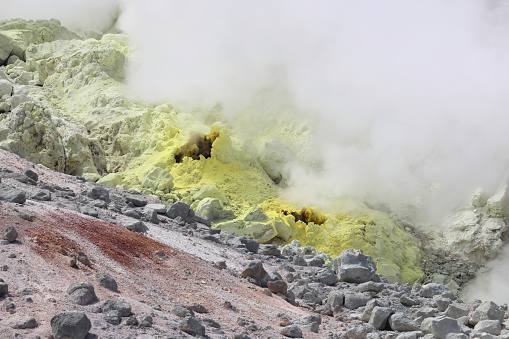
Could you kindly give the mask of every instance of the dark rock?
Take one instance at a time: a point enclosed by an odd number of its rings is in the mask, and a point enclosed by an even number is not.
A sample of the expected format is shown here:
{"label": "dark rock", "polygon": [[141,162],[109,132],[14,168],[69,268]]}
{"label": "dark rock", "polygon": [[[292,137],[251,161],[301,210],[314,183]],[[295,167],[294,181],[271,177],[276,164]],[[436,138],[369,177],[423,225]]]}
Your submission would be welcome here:
{"label": "dark rock", "polygon": [[165,214],[166,212],[166,205],[162,204],[147,204],[145,207],[146,210],[154,210],[156,213],[161,214]]}
{"label": "dark rock", "polygon": [[130,315],[131,313],[131,305],[128,303],[123,301],[111,299],[108,300],[107,300],[101,305],[101,309],[103,313],[109,312],[109,311],[113,310],[118,311],[120,316],[122,317],[126,317]]}
{"label": "dark rock", "polygon": [[259,282],[266,281],[270,280],[270,277],[263,267],[262,262],[259,260],[254,260],[249,262],[244,270],[242,271],[241,276],[244,277],[249,277],[253,278],[257,281]]}
{"label": "dark rock", "polygon": [[149,209],[145,208],[143,212],[143,219],[147,221],[155,224],[159,224],[159,222],[160,222],[156,211],[152,209]]}
{"label": "dark rock", "polygon": [[432,317],[424,319],[421,324],[421,331],[425,334],[433,334],[436,338],[441,339],[446,339],[447,335],[453,333],[461,333],[461,330],[456,320],[448,317],[442,316],[437,317]]}
{"label": "dark rock", "polygon": [[416,305],[416,300],[412,298],[408,295],[405,294],[400,297],[400,300],[401,304],[406,305],[404,306],[410,307]]}
{"label": "dark rock", "polygon": [[110,274],[106,273],[100,273],[95,275],[95,279],[98,284],[103,287],[114,292],[118,292],[118,287],[116,282],[115,280]]}
{"label": "dark rock", "polygon": [[277,280],[273,281],[269,281],[267,284],[269,290],[273,293],[283,293],[281,294],[286,295],[288,294],[287,289],[287,283],[282,280]]}
{"label": "dark rock", "polygon": [[23,174],[31,179],[36,182],[38,181],[38,174],[32,170],[30,169],[25,169],[23,172]]}
{"label": "dark rock", "polygon": [[106,322],[115,325],[119,325],[121,322],[121,318],[120,313],[116,310],[109,310],[111,311],[103,312],[103,317]]}
{"label": "dark rock", "polygon": [[331,286],[337,283],[338,282],[338,278],[336,274],[330,269],[328,267],[321,269],[315,274],[315,279],[322,283],[326,285]]}
{"label": "dark rock", "polygon": [[344,306],[347,308],[352,309],[356,309],[358,308],[366,305],[368,301],[372,299],[373,298],[369,295],[364,293],[352,293],[348,294],[345,294]]}
{"label": "dark rock", "polygon": [[34,200],[45,201],[51,201],[51,192],[47,190],[40,190],[30,197]]}
{"label": "dark rock", "polygon": [[370,292],[370,291],[378,293],[384,290],[384,284],[382,283],[378,283],[371,281],[367,281],[369,282],[362,283],[358,285],[358,291],[361,292]]}
{"label": "dark rock", "polygon": [[80,251],[79,250],[77,257],[76,257],[78,261],[87,266],[90,267],[92,266],[92,264],[89,259],[87,255],[84,252]]}
{"label": "dark rock", "polygon": [[172,311],[175,315],[182,318],[189,317],[194,317],[194,312],[188,308],[187,307],[179,306],[175,306]]}
{"label": "dark rock", "polygon": [[86,282],[73,282],[67,290],[67,294],[69,295],[69,299],[74,303],[80,305],[88,305],[98,300],[95,294],[94,287],[90,283]]}
{"label": "dark rock", "polygon": [[146,327],[152,327],[153,323],[153,319],[152,316],[148,315],[144,315],[140,320],[139,325],[139,327],[143,328]]}
{"label": "dark rock", "polygon": [[262,255],[271,256],[277,256],[281,255],[281,251],[274,245],[269,244],[265,244],[263,245],[259,245],[258,252],[258,254]]}
{"label": "dark rock", "polygon": [[95,186],[97,187],[92,188],[90,192],[88,193],[88,197],[95,200],[102,200],[108,203],[111,201],[110,198],[109,192],[103,187],[99,186]]}
{"label": "dark rock", "polygon": [[51,320],[51,326],[53,337],[55,339],[84,339],[91,328],[91,323],[87,316],[83,313],[79,312],[65,312],[55,315]]}
{"label": "dark rock", "polygon": [[130,315],[132,316],[127,317],[126,322],[127,325],[134,326],[138,326],[139,323],[135,315]]}
{"label": "dark rock", "polygon": [[14,189],[12,190],[0,190],[0,200],[3,200],[8,201],[13,203],[24,204],[26,200],[26,198],[25,193],[22,192]]}
{"label": "dark rock", "polygon": [[184,220],[188,218],[190,209],[189,205],[181,201],[177,201],[169,206],[166,212],[166,216],[172,219],[174,219],[180,216]]}
{"label": "dark rock", "polygon": [[330,309],[334,309],[335,307],[342,306],[344,302],[344,293],[341,292],[337,290],[333,290],[329,292],[327,300],[327,304],[332,308]]}
{"label": "dark rock", "polygon": [[362,250],[347,249],[341,253],[337,259],[339,259],[338,273],[340,281],[355,283],[361,283],[369,281],[372,279],[376,272],[376,266],[371,256],[365,255],[363,254]]}
{"label": "dark rock", "polygon": [[138,233],[145,233],[148,229],[148,227],[141,221],[136,221],[126,225],[126,227],[127,229]]}
{"label": "dark rock", "polygon": [[258,241],[250,239],[240,238],[240,240],[246,247],[250,252],[254,253],[258,253],[259,247],[260,245]]}
{"label": "dark rock", "polygon": [[190,304],[187,308],[195,312],[200,313],[208,313],[208,311],[203,305],[196,303]]}
{"label": "dark rock", "polygon": [[12,328],[17,329],[33,329],[39,326],[36,319],[34,318],[28,318],[30,319],[23,320],[23,321],[12,324],[11,325]]}
{"label": "dark rock", "polygon": [[305,259],[298,255],[296,255],[295,257],[294,255],[292,262],[294,265],[301,266],[307,266],[307,261]]}
{"label": "dark rock", "polygon": [[479,321],[486,320],[497,320],[503,323],[504,316],[504,312],[498,305],[490,301],[486,301],[481,303],[470,315],[470,322],[469,320],[470,325],[475,326]]}
{"label": "dark rock", "polygon": [[358,322],[350,325],[347,329],[347,337],[351,339],[363,339],[367,337],[368,330],[364,324]]}
{"label": "dark rock", "polygon": [[37,183],[29,177],[24,174],[20,173],[16,173],[10,176],[10,177],[22,183],[32,185],[36,185]]}
{"label": "dark rock", "polygon": [[209,218],[203,216],[199,214],[195,213],[193,217],[193,219],[194,221],[205,225],[209,227],[211,227],[212,224]]}
{"label": "dark rock", "polygon": [[417,331],[420,329],[418,325],[411,319],[405,314],[401,312],[397,312],[389,316],[389,324],[390,328],[394,331],[404,332],[413,331]]}
{"label": "dark rock", "polygon": [[281,330],[281,334],[287,337],[294,338],[302,338],[302,334],[303,335],[301,330],[298,326],[294,325],[290,325],[285,327]]}
{"label": "dark rock", "polygon": [[369,322],[375,329],[379,330],[383,330],[387,329],[388,325],[388,320],[389,316],[393,313],[393,309],[386,307],[381,307],[375,306],[371,312],[371,316],[369,320]]}
{"label": "dark rock", "polygon": [[192,317],[186,317],[181,321],[180,325],[180,329],[183,331],[192,335],[205,336],[205,328],[196,318]]}
{"label": "dark rock", "polygon": [[136,210],[132,209],[128,209],[124,211],[123,214],[129,217],[136,219],[141,219],[141,215]]}
{"label": "dark rock", "polygon": [[8,226],[5,230],[2,235],[2,239],[4,239],[10,242],[10,243],[15,242],[18,236],[18,233],[14,227],[12,226]]}
{"label": "dark rock", "polygon": [[310,259],[305,259],[307,263],[307,266],[320,267],[324,267],[322,266],[326,263],[325,262],[321,257],[316,256]]}
{"label": "dark rock", "polygon": [[146,205],[147,205],[147,201],[143,196],[139,195],[130,194],[126,194],[125,197],[124,196],[126,202],[131,203],[135,206],[138,207],[142,207]]}
{"label": "dark rock", "polygon": [[216,321],[212,319],[208,318],[203,318],[202,321],[206,326],[215,328],[220,329],[221,327],[221,325]]}
{"label": "dark rock", "polygon": [[90,206],[84,205],[85,206],[80,206],[80,208],[79,208],[81,213],[92,217],[97,218],[98,217],[98,213],[96,209],[95,208]]}

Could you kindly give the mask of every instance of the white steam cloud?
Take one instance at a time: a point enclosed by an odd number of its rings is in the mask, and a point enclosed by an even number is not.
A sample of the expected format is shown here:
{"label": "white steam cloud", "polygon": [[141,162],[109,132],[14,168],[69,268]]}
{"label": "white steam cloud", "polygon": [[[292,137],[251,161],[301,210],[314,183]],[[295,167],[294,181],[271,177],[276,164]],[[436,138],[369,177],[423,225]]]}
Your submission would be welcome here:
{"label": "white steam cloud", "polygon": [[[138,60],[131,65],[129,87],[147,99],[210,105],[221,103],[227,112],[238,111],[250,103],[253,95],[268,88],[282,88],[293,102],[296,111],[303,112],[314,121],[315,151],[321,155],[322,165],[319,171],[312,168],[294,168],[290,180],[299,182],[288,190],[294,196],[313,200],[346,194],[376,199],[393,206],[409,203],[428,204],[436,219],[464,202],[473,186],[481,186],[489,192],[493,192],[509,165],[509,142],[506,130],[509,125],[509,83],[507,7],[504,3],[489,3],[477,0],[435,0],[423,2],[398,0],[378,1],[229,1],[130,1],[123,14],[122,25],[139,49]],[[261,108],[256,114],[265,114]]]}
{"label": "white steam cloud", "polygon": [[112,25],[115,16],[122,0],[51,0],[47,1],[33,0],[18,0],[14,1],[8,1],[2,5],[2,9],[0,12],[0,20],[16,18],[21,18],[26,20],[49,19],[53,18],[59,20],[65,26],[70,29],[79,30],[90,30],[103,31],[109,29]]}

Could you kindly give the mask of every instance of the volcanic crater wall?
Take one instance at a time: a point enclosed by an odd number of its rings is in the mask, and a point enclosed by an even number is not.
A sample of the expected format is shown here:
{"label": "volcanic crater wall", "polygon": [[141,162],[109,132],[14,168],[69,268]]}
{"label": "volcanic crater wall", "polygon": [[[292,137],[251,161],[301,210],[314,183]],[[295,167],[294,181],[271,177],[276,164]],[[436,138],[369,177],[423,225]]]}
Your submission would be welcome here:
{"label": "volcanic crater wall", "polygon": [[195,114],[167,103],[156,105],[140,102],[134,93],[126,94],[123,83],[126,76],[125,69],[134,52],[127,36],[120,34],[95,35],[93,39],[71,32],[56,21],[28,21],[16,19],[0,22],[0,111],[0,147],[51,169],[82,177],[105,185],[126,187],[172,202],[181,200],[189,204],[199,213],[211,219],[216,227],[264,242],[283,244],[298,238],[304,246],[312,246],[334,257],[349,248],[361,249],[374,258],[380,272],[392,282],[415,282],[423,275],[419,267],[424,255],[420,241],[412,232],[406,232],[398,222],[385,213],[371,209],[362,202],[341,198],[317,209],[306,206],[296,206],[281,194],[286,166],[290,166],[294,150],[292,141],[299,137],[299,144],[307,144],[308,133],[294,133],[303,123],[276,116],[276,123],[264,130],[260,139],[248,142],[216,113]]}

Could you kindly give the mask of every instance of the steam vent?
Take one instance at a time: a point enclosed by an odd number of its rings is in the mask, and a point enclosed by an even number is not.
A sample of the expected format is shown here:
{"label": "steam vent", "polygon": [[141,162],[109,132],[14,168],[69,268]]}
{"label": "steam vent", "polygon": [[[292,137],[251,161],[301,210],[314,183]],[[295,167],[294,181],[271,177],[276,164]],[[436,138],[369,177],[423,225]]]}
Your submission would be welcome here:
{"label": "steam vent", "polygon": [[[506,69],[507,57],[487,59],[492,50],[476,53],[476,47],[497,45],[492,25],[471,39],[454,36],[467,24],[459,21],[453,30],[439,20],[436,29],[448,37],[431,34],[423,46],[407,41],[398,24],[374,23],[361,8],[333,21],[328,13],[295,2],[296,9],[267,11],[223,8],[224,4],[197,10],[167,2],[157,13],[135,2],[98,4],[93,1],[84,6],[104,6],[105,26],[55,12],[56,19],[30,20],[4,16],[0,26],[0,198],[2,227],[0,290],[4,314],[0,329],[10,337],[89,338],[96,337],[155,338],[189,336],[216,338],[274,338],[278,337],[333,338],[448,338],[447,333],[458,333],[454,338],[509,338],[505,325],[508,297],[491,284],[505,263],[509,204],[509,176],[504,169],[495,173],[491,160],[507,165],[509,150],[496,148],[507,133],[494,111],[506,112],[507,98],[499,99],[497,93],[507,93],[509,82],[494,90],[491,75]],[[469,71],[455,84],[446,80],[463,73],[460,63],[434,65],[437,49],[451,60],[462,60]],[[247,17],[232,25],[221,14],[245,11]],[[293,12],[306,13],[310,18],[299,17],[302,27],[285,21]],[[415,50],[431,52],[412,69]],[[420,40],[423,34],[414,33],[414,16],[408,18],[409,34]],[[394,36],[388,48],[403,48],[396,58],[386,47],[385,38]],[[457,55],[448,50],[452,40],[466,49]],[[334,38],[322,31],[322,20],[330,23]],[[481,124],[475,119],[478,109],[488,114]],[[494,65],[497,71],[474,68],[479,64]],[[52,320],[42,315],[54,313],[49,306],[59,311]],[[419,7],[411,13],[436,13]],[[468,94],[473,87],[487,97]],[[496,303],[468,301],[492,298]],[[479,42],[486,33],[493,40]],[[160,12],[170,14],[160,23]]]}

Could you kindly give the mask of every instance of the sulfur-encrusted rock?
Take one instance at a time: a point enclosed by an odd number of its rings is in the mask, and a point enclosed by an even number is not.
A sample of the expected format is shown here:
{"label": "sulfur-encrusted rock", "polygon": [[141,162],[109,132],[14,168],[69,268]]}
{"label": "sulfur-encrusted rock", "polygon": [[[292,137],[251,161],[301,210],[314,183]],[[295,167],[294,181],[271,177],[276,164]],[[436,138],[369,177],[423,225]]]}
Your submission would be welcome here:
{"label": "sulfur-encrusted rock", "polygon": [[162,168],[158,167],[154,167],[148,171],[144,178],[142,182],[142,187],[149,188],[155,191],[157,190],[161,191],[170,190],[173,188],[173,176]]}

